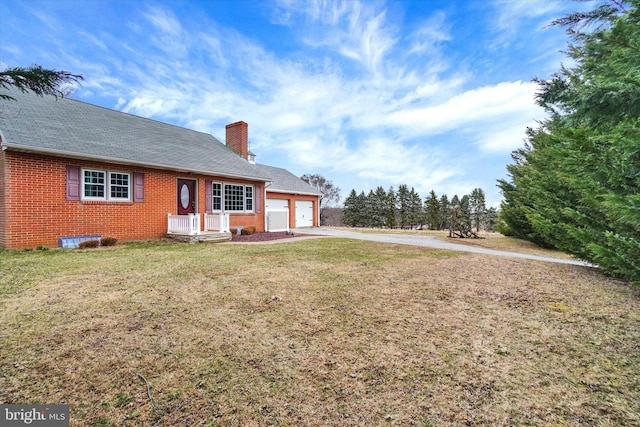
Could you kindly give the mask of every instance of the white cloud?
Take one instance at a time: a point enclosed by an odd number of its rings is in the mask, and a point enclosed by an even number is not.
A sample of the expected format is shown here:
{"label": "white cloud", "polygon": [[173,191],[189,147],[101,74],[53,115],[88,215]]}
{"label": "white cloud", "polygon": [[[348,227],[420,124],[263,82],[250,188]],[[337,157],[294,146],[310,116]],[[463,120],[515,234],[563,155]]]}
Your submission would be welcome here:
{"label": "white cloud", "polygon": [[[122,34],[72,30],[74,34],[84,34],[85,52],[74,49],[74,44],[60,38],[49,55],[86,75],[81,93],[109,97],[112,106],[124,111],[193,128],[224,139],[224,125],[241,119],[249,123],[249,141],[259,160],[269,158],[271,164],[312,173],[323,171],[346,191],[367,186],[413,185],[423,196],[433,188],[439,193],[460,194],[478,186],[493,186],[504,165],[490,170],[482,160],[505,155],[521,144],[525,129],[543,115],[533,102],[535,84],[522,81],[534,76],[501,77],[466,59],[479,53],[452,50],[459,41],[459,24],[451,17],[452,8],[431,11],[418,20],[395,12],[405,4],[346,1],[284,1],[265,4],[264,9],[273,7],[272,22],[287,26],[291,39],[286,52],[279,51],[283,47],[219,24],[214,15],[185,16],[172,11],[173,3],[155,3],[143,12],[133,11],[121,25]],[[479,28],[497,25],[490,42],[508,34],[513,38],[527,25],[542,23],[551,10],[539,1],[533,11],[515,1],[495,4],[496,13]],[[61,29],[58,18],[47,21],[46,33]],[[533,50],[529,62],[541,60]],[[98,51],[100,56],[88,56],[89,50]],[[480,7],[471,1],[463,7]]]}
{"label": "white cloud", "polygon": [[431,16],[418,26],[418,29],[408,37],[411,41],[411,47],[407,54],[413,54],[438,53],[438,45],[442,42],[451,40],[450,26],[446,21],[446,15],[443,11],[438,11]]}
{"label": "white cloud", "polygon": [[[125,104],[119,103],[124,111],[157,118],[171,118],[192,128],[224,138],[224,124],[243,119],[250,124],[250,143],[259,160],[276,158],[278,166],[295,165],[296,169],[306,171],[326,170],[328,177],[341,176],[354,187],[367,183],[384,186],[408,184],[424,195],[431,190],[460,193],[482,185],[466,177],[465,164],[444,148],[430,146],[434,136],[454,131],[466,138],[465,155],[476,146],[478,150],[488,152],[508,152],[519,144],[525,128],[532,121],[534,84],[518,81],[502,83],[464,90],[471,80],[469,75],[454,72],[443,78],[438,74],[449,65],[440,66],[437,59],[429,66],[402,62],[405,55],[390,55],[385,65],[387,74],[395,71],[395,78],[381,78],[373,73],[348,74],[332,57],[300,57],[296,62],[278,57],[257,42],[234,31],[224,31],[212,24],[208,33],[201,33],[196,37],[183,37],[175,30],[172,36],[184,42],[184,50],[213,59],[202,69],[187,70],[172,67],[172,60],[159,54],[149,55],[132,68],[139,83]],[[386,34],[383,16],[369,27],[358,27],[360,16],[352,6],[331,10],[323,22],[342,22],[348,45],[359,59],[369,58],[369,67],[373,67],[393,45],[379,49],[376,40],[377,34]],[[446,39],[446,34],[440,30],[430,34],[425,30],[420,33],[422,40],[433,48],[433,56],[437,57],[436,41]],[[340,45],[337,39],[323,47],[325,54]],[[311,13],[319,19],[325,9],[314,9]],[[164,32],[166,25],[156,25]],[[443,24],[444,16],[436,20]]]}
{"label": "white cloud", "polygon": [[182,32],[182,27],[179,21],[173,13],[168,9],[156,6],[154,7],[150,7],[147,12],[142,14],[152,23],[152,25],[163,33],[170,34],[174,36],[179,36]]}
{"label": "white cloud", "polygon": [[547,0],[543,1],[533,0],[521,0],[517,1],[507,0],[494,0],[491,2],[495,12],[493,22],[493,27],[504,34],[506,38],[522,30],[523,22],[528,22],[529,26],[531,21],[536,22],[538,26],[535,30],[538,30],[549,24],[550,18],[554,19],[562,15],[568,3],[564,0]]}
{"label": "white cloud", "polygon": [[499,120],[510,117],[516,112],[533,111],[533,97],[536,87],[534,83],[517,82],[505,82],[490,86],[486,86],[469,90],[459,94],[438,105],[415,108],[398,109],[388,115],[384,125],[404,128],[413,134],[434,133],[439,133],[465,127],[480,121]]}

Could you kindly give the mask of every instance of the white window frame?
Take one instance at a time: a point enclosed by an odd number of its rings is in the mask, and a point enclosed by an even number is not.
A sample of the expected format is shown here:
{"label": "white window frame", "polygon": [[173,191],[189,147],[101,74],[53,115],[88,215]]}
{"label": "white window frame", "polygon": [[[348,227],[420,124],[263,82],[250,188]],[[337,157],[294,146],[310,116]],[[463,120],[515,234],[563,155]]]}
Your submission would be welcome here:
{"label": "white window frame", "polygon": [[[246,212],[254,212],[255,210],[255,206],[254,202],[255,198],[255,190],[254,186],[245,185],[244,188],[244,207]],[[248,205],[250,201],[251,207],[249,208],[248,209]],[[250,193],[250,195],[247,194]]]}
{"label": "white window frame", "polygon": [[[222,212],[224,205],[224,183],[220,182],[212,182],[212,202],[211,206],[212,212]],[[219,193],[217,196],[215,191],[217,185]],[[216,200],[218,203],[219,208],[216,210]]]}
{"label": "white window frame", "polygon": [[[224,212],[233,213],[255,213],[255,186],[229,182],[226,182],[222,184],[221,206]],[[232,186],[235,187],[241,187],[242,197],[241,205],[242,205],[242,209],[228,209],[227,202],[227,188]],[[247,202],[249,199],[251,202],[251,209],[247,209]],[[249,190],[251,196],[247,197],[247,188],[251,189]],[[239,200],[237,206],[240,206]],[[213,207],[213,200],[212,202],[212,209]],[[213,186],[212,191],[213,193]]]}
{"label": "white window frame", "polygon": [[[132,173],[120,171],[111,171],[96,169],[83,168],[81,171],[81,183],[82,187],[81,192],[81,199],[84,200],[107,201],[115,201],[128,202],[132,200]],[[86,196],[86,186],[93,184],[85,182],[85,172],[94,172],[103,174],[104,178],[103,191],[104,189],[104,196],[100,197]],[[127,187],[126,185],[128,197],[112,197],[111,194],[112,187],[111,180],[112,174],[127,175]]]}

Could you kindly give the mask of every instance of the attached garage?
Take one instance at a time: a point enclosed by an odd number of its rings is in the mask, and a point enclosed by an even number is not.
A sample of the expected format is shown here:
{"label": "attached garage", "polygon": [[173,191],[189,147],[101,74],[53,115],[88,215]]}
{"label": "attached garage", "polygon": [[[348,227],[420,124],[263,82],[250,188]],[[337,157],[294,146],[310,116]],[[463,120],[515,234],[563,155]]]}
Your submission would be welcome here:
{"label": "attached garage", "polygon": [[313,227],[314,223],[314,217],[313,202],[309,201],[297,200],[295,203],[295,228],[306,227]]}
{"label": "attached garage", "polygon": [[286,199],[267,198],[265,207],[266,211],[266,231],[289,231],[289,201]]}
{"label": "attached garage", "polygon": [[319,227],[319,209],[321,193],[301,179],[285,169],[256,164],[259,171],[272,180],[265,186],[265,230],[270,231],[288,231],[294,228],[303,227]]}

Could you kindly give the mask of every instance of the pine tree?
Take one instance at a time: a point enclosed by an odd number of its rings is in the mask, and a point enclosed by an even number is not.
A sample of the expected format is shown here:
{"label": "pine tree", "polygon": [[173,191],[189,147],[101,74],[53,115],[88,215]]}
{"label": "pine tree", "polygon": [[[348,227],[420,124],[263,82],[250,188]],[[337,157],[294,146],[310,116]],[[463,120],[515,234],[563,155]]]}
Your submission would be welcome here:
{"label": "pine tree", "polygon": [[440,204],[434,190],[431,190],[430,194],[425,200],[425,204],[424,209],[426,222],[430,230],[440,229],[441,226],[440,221]]}
{"label": "pine tree", "polygon": [[[0,72],[0,87],[4,89],[14,87],[24,92],[31,91],[40,96],[47,95],[51,95],[63,97],[69,93],[71,86],[80,82],[84,77],[65,71],[61,71],[46,69],[41,66],[36,64],[29,67],[17,67],[7,68]],[[0,93],[0,100],[16,100],[9,95]]]}
{"label": "pine tree", "polygon": [[452,213],[451,212],[451,204],[446,194],[443,194],[439,200],[439,221],[437,229],[442,230],[448,229],[450,225],[450,221]]}
{"label": "pine tree", "polygon": [[470,210],[472,225],[476,230],[476,232],[480,232],[480,228],[484,221],[486,209],[485,199],[485,195],[484,191],[480,188],[476,188],[471,192],[469,201],[470,205]]}
{"label": "pine tree", "polygon": [[423,223],[424,219],[423,211],[422,206],[422,201],[419,195],[412,186],[409,195],[409,208],[407,216],[407,220],[408,224],[412,227],[417,225]]}
{"label": "pine tree", "polygon": [[552,246],[599,265],[602,270],[610,274],[640,282],[640,110],[640,0],[632,0],[625,3],[613,2],[601,6],[590,12],[572,14],[553,23],[566,26],[573,42],[567,52],[575,66],[563,68],[548,80],[536,79],[540,87],[536,100],[550,115],[537,129],[528,129],[526,147],[513,153],[514,164],[507,167],[511,179],[498,181],[504,197],[501,217],[514,234],[542,245]]}
{"label": "pine tree", "polygon": [[352,189],[349,195],[345,200],[343,210],[342,221],[345,225],[353,227],[357,225],[358,217],[358,201],[358,197],[355,189]]}
{"label": "pine tree", "polygon": [[397,193],[397,215],[400,227],[403,228],[409,224],[410,216],[410,209],[411,203],[410,192],[407,185],[403,184],[399,186]]}

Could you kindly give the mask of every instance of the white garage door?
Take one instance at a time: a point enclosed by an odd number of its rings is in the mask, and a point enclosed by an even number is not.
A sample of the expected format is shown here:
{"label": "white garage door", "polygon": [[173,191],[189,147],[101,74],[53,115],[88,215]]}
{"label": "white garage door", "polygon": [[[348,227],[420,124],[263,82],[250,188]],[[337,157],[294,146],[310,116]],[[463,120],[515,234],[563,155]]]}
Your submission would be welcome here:
{"label": "white garage door", "polygon": [[289,231],[289,217],[288,200],[284,199],[266,199],[267,230],[268,231]]}
{"label": "white garage door", "polygon": [[296,215],[296,222],[295,220],[296,227],[313,227],[313,201],[296,201],[295,205]]}
{"label": "white garage door", "polygon": [[266,210],[279,210],[288,209],[288,200],[284,199],[273,199],[267,198],[266,201]]}

